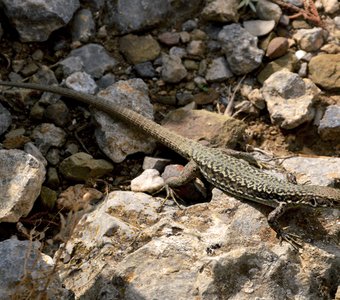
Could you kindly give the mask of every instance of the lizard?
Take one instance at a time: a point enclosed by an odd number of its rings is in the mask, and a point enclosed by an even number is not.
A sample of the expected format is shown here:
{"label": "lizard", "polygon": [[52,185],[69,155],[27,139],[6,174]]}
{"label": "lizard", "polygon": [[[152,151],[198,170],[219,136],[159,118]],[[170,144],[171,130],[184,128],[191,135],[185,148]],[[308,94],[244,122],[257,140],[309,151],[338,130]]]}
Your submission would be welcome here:
{"label": "lizard", "polygon": [[[193,174],[200,172],[207,181],[227,194],[240,199],[256,202],[273,208],[267,218],[268,224],[275,232],[280,241],[284,240],[296,248],[302,245],[297,240],[298,236],[284,231],[279,224],[278,220],[288,209],[297,207],[330,208],[340,209],[340,189],[330,187],[313,185],[300,185],[284,181],[266,173],[250,164],[246,161],[227,154],[223,149],[209,147],[179,135],[163,127],[157,123],[129,109],[119,106],[114,106],[106,99],[88,94],[57,86],[28,83],[0,81],[0,85],[5,86],[37,90],[59,94],[64,97],[80,101],[106,113],[110,116],[136,128],[179,154],[189,161],[187,169]],[[172,183],[174,185],[188,181],[191,176]],[[171,187],[171,182],[166,183]]]}

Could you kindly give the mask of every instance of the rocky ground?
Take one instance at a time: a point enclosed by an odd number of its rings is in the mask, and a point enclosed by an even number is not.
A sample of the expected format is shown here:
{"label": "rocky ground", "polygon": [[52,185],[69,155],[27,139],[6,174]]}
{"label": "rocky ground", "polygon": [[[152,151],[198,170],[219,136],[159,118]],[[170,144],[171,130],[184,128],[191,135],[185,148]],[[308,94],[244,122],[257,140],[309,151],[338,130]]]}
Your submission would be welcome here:
{"label": "rocky ground", "polygon": [[[232,198],[198,180],[177,191],[183,201],[180,209],[171,201],[163,202],[164,194],[155,194],[169,177],[178,175],[185,163],[181,157],[157,144],[150,138],[96,110],[57,95],[22,89],[1,88],[0,100],[0,278],[0,299],[7,299],[333,299],[340,299],[340,214],[338,210],[296,209],[282,217],[282,225],[301,237],[302,247],[297,252],[287,243],[279,243],[266,221],[270,208]],[[128,107],[182,135],[212,146],[249,152],[267,166],[267,171],[284,180],[291,177],[299,183],[340,187],[340,3],[332,0],[305,1],[295,0],[284,2],[278,0],[240,1],[236,0],[184,1],[95,0],[25,1],[1,0],[0,57],[1,80],[26,81],[61,86],[106,98],[116,105]]]}

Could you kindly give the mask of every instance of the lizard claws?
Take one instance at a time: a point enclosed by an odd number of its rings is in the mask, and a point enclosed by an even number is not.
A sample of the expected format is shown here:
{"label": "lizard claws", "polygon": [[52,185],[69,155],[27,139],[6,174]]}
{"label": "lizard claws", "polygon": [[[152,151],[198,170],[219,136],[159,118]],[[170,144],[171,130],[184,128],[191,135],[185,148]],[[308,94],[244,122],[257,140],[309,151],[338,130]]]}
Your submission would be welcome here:
{"label": "lizard claws", "polygon": [[159,213],[163,208],[164,206],[166,201],[170,199],[174,201],[174,203],[179,207],[177,208],[182,209],[180,205],[176,199],[176,198],[181,200],[183,201],[176,193],[168,184],[164,184],[164,186],[160,189],[153,194],[155,194],[160,192],[164,190],[165,188],[166,193],[166,197],[162,201],[160,206],[158,210]]}
{"label": "lizard claws", "polygon": [[296,251],[302,248],[303,242],[300,236],[290,233],[283,232],[279,232],[278,234],[277,232],[277,237],[279,240],[281,245],[282,243],[282,241],[284,241],[290,244]]}

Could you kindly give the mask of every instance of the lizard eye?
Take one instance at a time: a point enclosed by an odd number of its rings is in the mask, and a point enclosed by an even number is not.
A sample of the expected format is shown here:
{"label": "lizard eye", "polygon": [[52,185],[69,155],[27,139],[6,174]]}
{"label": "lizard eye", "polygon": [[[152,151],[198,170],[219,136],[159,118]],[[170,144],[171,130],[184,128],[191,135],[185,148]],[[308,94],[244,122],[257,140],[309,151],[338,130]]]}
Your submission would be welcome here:
{"label": "lizard eye", "polygon": [[312,207],[316,207],[318,204],[317,198],[314,198],[314,197],[310,199],[310,204]]}

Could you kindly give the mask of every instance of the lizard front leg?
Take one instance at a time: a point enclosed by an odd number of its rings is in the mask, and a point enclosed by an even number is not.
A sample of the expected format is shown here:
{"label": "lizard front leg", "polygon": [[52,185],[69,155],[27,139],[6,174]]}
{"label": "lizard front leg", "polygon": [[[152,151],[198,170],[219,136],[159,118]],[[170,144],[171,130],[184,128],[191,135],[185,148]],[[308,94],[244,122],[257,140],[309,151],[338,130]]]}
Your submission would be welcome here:
{"label": "lizard front leg", "polygon": [[292,245],[295,250],[296,250],[302,246],[300,237],[298,236],[293,234],[287,233],[282,229],[278,222],[278,219],[289,209],[289,205],[286,203],[282,202],[268,215],[267,219],[268,223],[272,229],[276,232],[277,236],[277,239],[278,237],[281,243],[283,240],[287,242]]}
{"label": "lizard front leg", "polygon": [[190,160],[185,166],[181,172],[179,176],[173,177],[166,179],[165,183],[161,190],[157,191],[159,192],[165,189],[166,191],[166,196],[163,202],[162,203],[161,207],[163,207],[164,203],[169,199],[171,199],[176,203],[179,208],[181,208],[176,199],[182,199],[175,193],[174,189],[179,188],[189,183],[195,179],[196,178],[200,176],[200,171],[198,165],[192,160]]}

